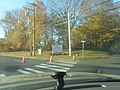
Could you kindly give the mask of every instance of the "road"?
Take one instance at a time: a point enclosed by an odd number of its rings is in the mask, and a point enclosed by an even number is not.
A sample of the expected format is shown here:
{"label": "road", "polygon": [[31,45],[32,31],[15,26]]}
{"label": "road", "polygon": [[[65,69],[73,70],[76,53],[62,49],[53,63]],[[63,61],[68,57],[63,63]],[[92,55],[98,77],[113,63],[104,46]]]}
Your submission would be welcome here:
{"label": "road", "polygon": [[[64,78],[65,84],[64,89],[62,90],[111,90],[115,89],[116,90],[120,90],[119,84],[120,86],[120,80],[115,80],[110,78],[110,76],[109,76],[106,78],[105,76],[101,76],[98,74],[97,74],[90,76],[90,74],[85,74],[81,76],[78,76],[66,77]],[[47,78],[43,78],[31,80],[26,80],[25,82],[25,80],[17,82],[8,83],[2,84],[0,84],[0,90],[55,90],[54,88],[56,84],[56,80],[55,80],[50,77],[45,77]]]}
{"label": "road", "polygon": [[24,63],[20,62],[22,61],[22,58],[16,57],[10,57],[0,56],[0,74],[6,76],[20,75],[25,74],[40,73],[52,72],[51,73],[58,71],[66,72],[72,68],[77,63],[76,61],[68,62],[66,60],[66,62],[62,60],[60,61],[55,61],[51,63],[52,62],[48,62],[50,61],[48,60],[37,59],[25,58],[26,62]]}
{"label": "road", "polygon": [[0,56],[0,75],[10,76],[15,75],[29,74],[34,73],[41,73],[52,72],[50,73],[58,71],[73,72],[89,72],[100,73],[113,74],[120,75],[120,56],[118,55],[114,56],[109,57],[111,58],[103,59],[94,59],[92,60],[88,59],[76,61],[69,61],[69,62],[61,60],[62,61],[55,61],[51,63],[47,60],[38,59],[24,58],[28,61],[25,63],[23,63],[21,62],[22,58],[18,57],[10,57]]}
{"label": "road", "polygon": [[21,62],[23,58],[21,57],[16,57],[4,56],[0,56],[0,74],[3,74],[7,76],[14,75],[16,75],[21,74],[17,72],[17,70],[23,68],[35,65],[36,64],[42,63],[46,62],[46,60],[42,60],[27,58],[25,58],[26,62],[27,63],[23,63]]}
{"label": "road", "polygon": [[98,73],[109,74],[120,75],[120,55],[113,55],[109,58],[105,59],[91,59],[83,60],[79,61],[79,63],[73,67],[70,71],[71,72],[75,72],[73,71],[80,72],[87,72]]}
{"label": "road", "polygon": [[[28,61],[25,63],[23,63],[21,62],[22,58],[18,57],[10,57],[0,56],[0,79],[2,75],[3,76],[6,76],[6,82],[13,80],[13,83],[4,84],[0,84],[0,90],[24,90],[22,89],[29,90],[43,90],[43,89],[44,88],[48,88],[44,90],[53,90],[53,88],[56,83],[56,81],[50,77],[50,74],[44,78],[40,76],[36,79],[29,80],[31,77],[32,76],[33,78],[36,77],[36,76],[33,77],[32,74],[33,73],[40,73],[37,75],[39,75],[43,74],[44,77],[44,72],[45,73],[48,72],[52,73],[58,71],[64,71],[69,73],[80,72],[87,72],[98,73],[109,74],[120,75],[120,55],[114,55],[109,58],[105,59],[85,59],[77,61],[67,61],[63,60],[51,62],[47,61],[49,60],[36,59],[26,58],[24,59]],[[85,88],[87,84],[82,85],[81,83],[85,81],[83,80],[84,76],[86,81],[87,80],[85,76],[83,74],[83,79],[82,76],[78,77],[70,78],[69,76],[65,81],[68,87],[69,86],[73,85],[74,86],[79,85],[76,87],[80,88],[84,88],[85,85]],[[97,87],[98,86],[98,83],[96,86],[96,83],[92,83],[94,84],[91,86],[91,82],[90,85],[88,82],[88,87],[95,87],[93,86]],[[112,86],[118,85],[115,87],[118,87],[119,85],[119,83],[115,82],[117,83],[112,83]],[[14,82],[15,78],[18,79],[19,81],[19,77],[21,81],[17,82]],[[11,79],[9,76],[17,76],[17,78],[16,77]],[[18,75],[25,75],[25,77],[23,78],[22,76],[22,78]],[[102,84],[104,85],[104,84],[108,86],[109,86],[109,83],[104,83]],[[24,80],[26,77],[27,74],[28,81],[26,80]],[[93,76],[91,79],[93,80],[93,78],[99,78],[97,77]],[[88,81],[89,81],[90,77],[88,77]],[[101,82],[99,85],[102,85]],[[102,88],[98,89],[101,90]],[[102,80],[101,79],[101,78],[98,79]],[[92,90],[94,88],[90,89]],[[67,89],[66,89],[64,90],[69,90]],[[118,89],[117,89],[115,90],[120,90]],[[37,79],[40,78],[42,79]],[[105,79],[104,77],[103,79]],[[100,87],[102,86],[99,86]]]}

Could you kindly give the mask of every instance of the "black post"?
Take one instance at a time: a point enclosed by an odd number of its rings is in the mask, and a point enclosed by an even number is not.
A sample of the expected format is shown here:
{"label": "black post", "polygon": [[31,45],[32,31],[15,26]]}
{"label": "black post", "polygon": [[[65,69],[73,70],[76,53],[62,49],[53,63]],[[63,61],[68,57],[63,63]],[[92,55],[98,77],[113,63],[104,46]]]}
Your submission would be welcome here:
{"label": "black post", "polygon": [[63,90],[64,85],[65,85],[63,77],[66,75],[66,72],[56,72],[52,74],[51,77],[55,79],[57,79],[57,84],[56,82],[55,90]]}

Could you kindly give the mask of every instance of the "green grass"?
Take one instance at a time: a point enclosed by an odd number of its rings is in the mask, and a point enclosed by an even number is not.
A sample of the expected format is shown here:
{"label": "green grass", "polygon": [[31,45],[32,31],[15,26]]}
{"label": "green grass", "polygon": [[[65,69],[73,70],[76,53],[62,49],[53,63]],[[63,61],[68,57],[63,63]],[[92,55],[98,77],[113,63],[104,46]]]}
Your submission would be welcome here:
{"label": "green grass", "polygon": [[[75,50],[77,51],[72,51],[72,56],[69,56],[67,51],[64,52],[60,55],[53,55],[53,59],[58,60],[62,59],[63,60],[67,59],[72,60],[73,60],[73,55],[75,58],[75,60],[88,59],[99,59],[108,58],[109,56],[110,55],[106,52],[97,51],[87,50],[84,51],[84,57],[82,57],[82,51],[80,50]],[[30,53],[28,52],[0,52],[0,55],[18,56],[23,57],[23,56],[26,57],[30,57]],[[49,59],[51,55],[51,51],[43,51],[43,54],[42,55],[38,55],[36,51],[36,56],[33,56],[33,58],[34,58]]]}

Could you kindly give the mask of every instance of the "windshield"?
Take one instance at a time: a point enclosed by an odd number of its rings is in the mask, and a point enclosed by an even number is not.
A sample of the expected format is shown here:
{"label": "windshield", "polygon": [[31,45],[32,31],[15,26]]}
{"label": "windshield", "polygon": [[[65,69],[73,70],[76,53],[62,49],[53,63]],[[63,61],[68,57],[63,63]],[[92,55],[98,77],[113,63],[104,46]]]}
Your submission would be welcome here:
{"label": "windshield", "polygon": [[[52,80],[53,84],[54,85],[50,84],[53,88],[57,79],[59,84],[57,88],[65,85],[64,78],[69,85],[75,82],[79,84],[83,82],[77,82],[75,81],[88,80],[92,81],[97,80],[97,81],[102,80],[108,80],[115,79],[120,80],[119,76],[120,74],[120,0],[23,0],[25,1],[17,0],[0,0],[0,83],[6,85],[12,83],[17,83],[19,82],[28,83],[27,81],[32,84],[32,81],[40,79],[45,80],[43,85],[49,85],[45,83],[48,80]],[[59,79],[61,77],[64,79]],[[23,90],[22,88],[18,90]]]}

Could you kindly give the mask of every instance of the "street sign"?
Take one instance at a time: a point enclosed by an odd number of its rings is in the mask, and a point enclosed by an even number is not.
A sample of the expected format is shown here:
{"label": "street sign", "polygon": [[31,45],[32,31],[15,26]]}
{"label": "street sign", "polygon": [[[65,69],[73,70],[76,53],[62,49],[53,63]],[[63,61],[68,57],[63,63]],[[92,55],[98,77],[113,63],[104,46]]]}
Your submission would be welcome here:
{"label": "street sign", "polygon": [[81,41],[83,43],[87,41]]}

